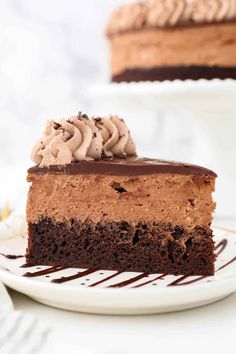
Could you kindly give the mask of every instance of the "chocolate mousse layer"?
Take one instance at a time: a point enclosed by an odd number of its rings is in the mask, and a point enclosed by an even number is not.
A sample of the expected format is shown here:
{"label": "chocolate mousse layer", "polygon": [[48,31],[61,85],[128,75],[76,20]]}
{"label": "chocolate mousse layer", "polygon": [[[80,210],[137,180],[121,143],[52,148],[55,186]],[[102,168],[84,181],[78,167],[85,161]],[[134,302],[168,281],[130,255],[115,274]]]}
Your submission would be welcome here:
{"label": "chocolate mousse layer", "polygon": [[[213,172],[190,165],[167,162],[158,164],[154,159],[140,165],[128,163],[101,161],[94,162],[83,162],[74,165],[73,174],[53,172],[38,173],[38,168],[32,173],[29,169],[28,181],[32,183],[29,193],[27,211],[28,220],[35,223],[42,217],[49,217],[61,222],[75,218],[82,221],[88,218],[96,222],[103,220],[116,221],[125,220],[130,222],[145,221],[158,221],[178,224],[190,229],[196,225],[207,226],[211,223],[211,215],[215,205],[212,200],[211,193],[214,189],[215,176]],[[81,173],[80,166],[84,169],[99,166],[105,168],[109,166],[111,174],[102,173],[101,167],[99,173]],[[141,167],[140,175],[130,172],[134,168]],[[159,168],[172,169],[172,172],[158,172]],[[129,166],[129,170],[123,170],[123,176],[117,169],[122,169]],[[40,172],[48,170],[48,168],[39,168]],[[71,169],[73,165],[68,165],[63,168]],[[56,166],[51,166],[49,170],[57,168]],[[145,173],[148,167],[150,173]],[[78,172],[74,173],[77,166]]]}
{"label": "chocolate mousse layer", "polygon": [[125,81],[142,81],[146,80],[153,81],[157,80],[192,79],[196,80],[202,78],[209,79],[218,78],[222,79],[229,78],[236,78],[236,22],[231,22],[227,23],[207,24],[200,26],[177,27],[171,28],[144,28],[137,30],[131,30],[115,34],[109,37],[111,60],[111,71],[112,81],[118,82]]}

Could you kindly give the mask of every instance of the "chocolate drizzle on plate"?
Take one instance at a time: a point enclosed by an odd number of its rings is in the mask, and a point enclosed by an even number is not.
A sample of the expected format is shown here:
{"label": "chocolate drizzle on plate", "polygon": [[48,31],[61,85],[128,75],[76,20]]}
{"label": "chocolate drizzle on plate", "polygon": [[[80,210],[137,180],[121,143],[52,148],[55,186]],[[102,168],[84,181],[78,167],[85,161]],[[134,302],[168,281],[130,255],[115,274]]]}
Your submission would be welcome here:
{"label": "chocolate drizzle on plate", "polygon": [[226,267],[230,264],[236,261],[236,257],[233,257],[232,259],[225,264],[220,267],[217,271],[218,271]]}
{"label": "chocolate drizzle on plate", "polygon": [[206,278],[210,276],[200,276],[192,280],[190,280],[184,281],[190,277],[188,276],[183,276],[181,277],[180,277],[176,280],[167,285],[168,286],[174,286],[179,285],[177,286],[189,285],[193,283],[197,282]]}
{"label": "chocolate drizzle on plate", "polygon": [[131,278],[131,279],[126,280],[122,282],[121,282],[108,286],[110,288],[120,288],[125,286],[128,285],[132,284],[132,283],[149,276],[149,274],[147,273],[141,273],[141,274]]}
{"label": "chocolate drizzle on plate", "polygon": [[132,288],[137,288],[147,285],[151,283],[153,283],[158,280],[164,280],[164,279],[167,274],[162,274],[160,275],[155,278],[151,280],[149,280],[140,284],[137,285]]}
{"label": "chocolate drizzle on plate", "polygon": [[67,267],[59,267],[55,266],[53,267],[52,267],[42,270],[34,272],[28,272],[24,274],[23,275],[23,276],[28,277],[34,277],[41,276],[49,274],[63,270],[67,269],[65,268]]}
{"label": "chocolate drizzle on plate", "polygon": [[0,255],[1,255],[6,258],[9,259],[14,260],[19,258],[23,258],[25,256],[23,255],[18,255],[6,254],[0,253]]}
{"label": "chocolate drizzle on plate", "polygon": [[118,275],[123,273],[123,271],[117,271],[117,272],[105,278],[90,285],[88,286],[90,287],[94,287],[100,284],[113,278],[117,276],[118,276]]}
{"label": "chocolate drizzle on plate", "polygon": [[72,280],[80,278],[93,273],[97,270],[95,269],[87,269],[87,270],[80,272],[77,273],[77,274],[66,277],[64,277],[64,276],[60,278],[54,279],[50,282],[54,283],[59,283],[57,284],[67,282]]}
{"label": "chocolate drizzle on plate", "polygon": [[222,253],[227,245],[228,242],[227,239],[223,239],[215,246],[216,254],[217,256]]}

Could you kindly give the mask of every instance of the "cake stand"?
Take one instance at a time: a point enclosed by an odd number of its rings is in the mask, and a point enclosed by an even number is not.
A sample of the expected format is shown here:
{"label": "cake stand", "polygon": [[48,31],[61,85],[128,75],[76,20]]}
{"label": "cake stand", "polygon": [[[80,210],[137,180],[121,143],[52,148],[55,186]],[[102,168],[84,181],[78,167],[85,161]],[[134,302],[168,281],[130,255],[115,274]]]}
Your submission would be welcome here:
{"label": "cake stand", "polygon": [[178,80],[171,82],[167,81],[161,82],[119,83],[95,84],[89,88],[87,93],[91,100],[91,113],[100,112],[101,114],[116,113],[124,117],[132,132],[138,148],[139,155],[144,155],[195,163],[214,169],[218,174],[217,190],[215,198],[217,202],[217,214],[223,216],[236,215],[234,204],[236,197],[236,141],[235,137],[236,129],[236,80],[220,80],[216,79],[210,81],[202,80],[194,81],[190,80],[182,81]]}

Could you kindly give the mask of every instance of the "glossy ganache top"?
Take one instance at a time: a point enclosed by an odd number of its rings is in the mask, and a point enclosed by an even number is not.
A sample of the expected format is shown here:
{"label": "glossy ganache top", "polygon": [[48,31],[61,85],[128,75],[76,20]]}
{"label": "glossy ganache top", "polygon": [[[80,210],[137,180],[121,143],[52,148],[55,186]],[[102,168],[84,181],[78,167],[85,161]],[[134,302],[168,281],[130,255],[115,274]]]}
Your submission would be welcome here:
{"label": "glossy ganache top", "polygon": [[68,174],[72,175],[81,174],[92,174],[115,175],[144,175],[162,173],[169,173],[187,175],[209,175],[214,177],[218,176],[212,171],[200,166],[185,163],[156,159],[146,158],[130,157],[132,158],[121,159],[117,158],[87,161],[83,161],[62,165],[53,165],[41,167],[37,166],[31,167],[28,171],[29,174]]}

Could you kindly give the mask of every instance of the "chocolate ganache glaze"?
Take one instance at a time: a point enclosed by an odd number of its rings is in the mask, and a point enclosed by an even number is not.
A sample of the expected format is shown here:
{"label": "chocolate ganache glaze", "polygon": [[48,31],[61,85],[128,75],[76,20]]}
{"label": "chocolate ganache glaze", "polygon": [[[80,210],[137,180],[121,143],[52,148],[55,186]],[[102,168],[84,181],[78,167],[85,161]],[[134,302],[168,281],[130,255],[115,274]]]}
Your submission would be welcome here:
{"label": "chocolate ganache glaze", "polygon": [[184,175],[206,175],[217,176],[214,172],[206,168],[190,164],[156,159],[132,157],[134,158],[118,159],[119,158],[76,162],[64,165],[53,165],[41,167],[37,166],[31,167],[28,171],[29,174],[45,174],[49,173],[56,174],[54,173],[75,174],[94,174],[117,175],[142,175],[160,173],[176,173]]}

